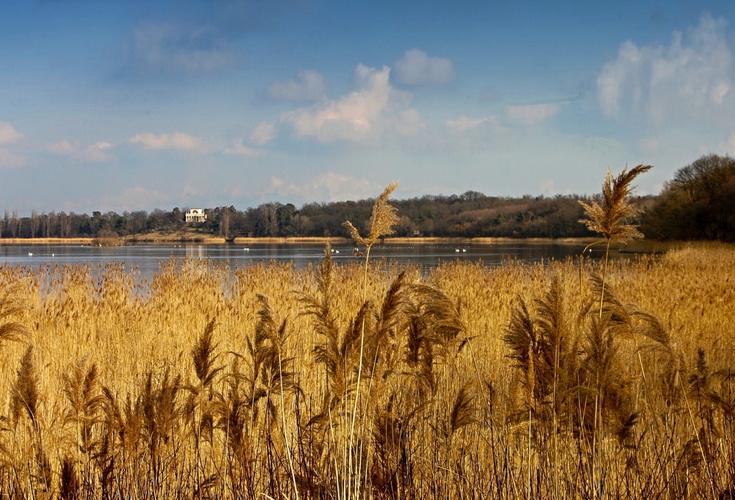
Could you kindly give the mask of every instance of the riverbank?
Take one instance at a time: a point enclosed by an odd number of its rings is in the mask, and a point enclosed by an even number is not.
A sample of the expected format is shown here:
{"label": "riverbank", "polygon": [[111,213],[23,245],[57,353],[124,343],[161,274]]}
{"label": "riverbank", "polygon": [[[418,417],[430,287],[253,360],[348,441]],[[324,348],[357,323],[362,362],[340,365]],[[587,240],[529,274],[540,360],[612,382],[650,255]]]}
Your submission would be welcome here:
{"label": "riverbank", "polygon": [[[237,245],[324,245],[328,243],[334,246],[354,244],[350,238],[336,237],[237,237],[233,239],[188,232],[178,233],[154,233],[114,238],[8,238],[0,239],[0,245],[24,245],[28,246],[41,245],[48,246],[61,245],[116,246],[143,244],[188,244],[221,245],[230,243]],[[404,245],[408,246],[431,245],[483,246],[516,242],[529,244],[579,245],[583,247],[597,240],[593,238],[504,238],[488,237],[466,238],[416,237],[383,237],[377,243],[383,245]],[[637,253],[659,253],[681,244],[644,240],[640,240],[616,247],[619,251]]]}

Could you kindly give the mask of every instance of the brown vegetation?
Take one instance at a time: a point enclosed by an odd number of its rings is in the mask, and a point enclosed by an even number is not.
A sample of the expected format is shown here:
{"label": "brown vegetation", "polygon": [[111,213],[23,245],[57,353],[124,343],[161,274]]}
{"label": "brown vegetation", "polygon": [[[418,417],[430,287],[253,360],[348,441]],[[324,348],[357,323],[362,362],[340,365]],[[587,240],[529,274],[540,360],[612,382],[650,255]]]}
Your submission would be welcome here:
{"label": "brown vegetation", "polygon": [[[368,261],[370,246],[390,230],[396,215],[387,202],[391,187],[375,203],[367,237],[349,228],[366,255],[364,263],[333,266],[328,248],[320,266],[299,270],[289,265],[253,266],[233,270],[203,261],[170,261],[149,281],[114,265],[40,268],[0,266],[0,346],[5,361],[0,367],[0,394],[5,395],[0,434],[0,495],[16,498],[294,498],[298,499],[595,498],[730,498],[735,490],[735,396],[732,358],[735,336],[728,330],[735,305],[735,249],[729,246],[685,247],[660,255],[598,263],[583,260],[532,264],[511,261],[495,268],[457,262],[441,266],[424,275],[415,267]],[[590,212],[592,219],[609,219],[607,211],[624,204],[625,193],[617,202]],[[611,180],[611,188],[630,185]],[[617,218],[608,228],[627,223]]]}
{"label": "brown vegetation", "polygon": [[[5,325],[13,325],[1,347],[4,360],[0,389],[5,398],[0,489],[4,495],[31,497],[56,494],[63,498],[241,497],[336,498],[496,498],[715,497],[732,486],[735,457],[731,355],[735,341],[729,326],[735,305],[735,249],[693,247],[609,265],[603,319],[591,305],[600,292],[597,265],[586,262],[581,290],[576,262],[556,262],[547,266],[510,263],[493,269],[473,264],[445,264],[424,277],[415,269],[380,263],[369,266],[366,302],[362,301],[364,268],[356,265],[297,270],[287,265],[230,270],[196,261],[169,262],[150,282],[140,281],[119,267],[0,268],[2,289],[23,282],[3,297]],[[355,411],[357,383],[361,378],[361,395]]]}

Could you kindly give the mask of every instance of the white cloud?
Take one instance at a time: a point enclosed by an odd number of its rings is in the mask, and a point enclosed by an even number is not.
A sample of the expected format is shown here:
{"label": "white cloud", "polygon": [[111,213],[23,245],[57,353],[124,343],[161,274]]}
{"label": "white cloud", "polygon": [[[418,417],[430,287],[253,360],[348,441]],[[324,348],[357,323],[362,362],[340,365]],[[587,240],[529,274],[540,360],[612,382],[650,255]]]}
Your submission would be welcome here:
{"label": "white cloud", "polygon": [[301,70],[295,78],[284,82],[274,81],[267,89],[267,93],[270,98],[275,100],[296,101],[317,101],[323,99],[326,95],[326,83],[323,76],[319,72],[312,70]]}
{"label": "white cloud", "polygon": [[267,122],[262,122],[254,127],[249,136],[249,139],[253,144],[261,146],[267,144],[277,137],[277,133],[275,125]]}
{"label": "white cloud", "polygon": [[490,119],[486,117],[478,119],[473,119],[466,116],[462,116],[454,120],[447,120],[446,125],[449,129],[455,132],[464,132],[468,130],[474,129],[480,126],[485,123]]}
{"label": "white cloud", "polygon": [[101,162],[106,161],[110,158],[107,151],[114,146],[108,142],[102,141],[90,145],[85,148],[81,147],[78,142],[71,143],[67,140],[63,140],[56,143],[48,144],[45,149],[52,153],[59,155],[69,156],[78,161],[91,162]]}
{"label": "white cloud", "polygon": [[21,140],[25,136],[19,132],[9,123],[0,121],[0,144],[9,144],[17,142]]}
{"label": "white cloud", "polygon": [[109,157],[107,150],[113,147],[110,143],[103,141],[92,144],[83,151],[82,158],[88,161],[99,162],[107,160]]}
{"label": "white cloud", "polygon": [[405,52],[402,58],[397,61],[394,66],[395,74],[397,81],[403,84],[410,85],[443,84],[451,82],[455,76],[455,72],[453,64],[449,59],[437,57],[430,57],[423,51],[417,49],[413,49]]}
{"label": "white cloud", "polygon": [[561,110],[561,104],[555,103],[545,103],[543,104],[521,105],[507,106],[504,111],[504,117],[510,123],[515,125],[530,126],[539,125],[556,114]]}
{"label": "white cloud", "polygon": [[[0,148],[0,168],[18,168],[26,166],[28,164],[28,160],[26,156],[19,154],[17,154],[5,148]],[[6,122],[0,121],[0,145],[10,145],[18,142],[22,140],[24,135],[16,130],[10,123]]]}
{"label": "white cloud", "polygon": [[396,116],[408,103],[410,96],[404,92],[399,92],[393,89],[389,81],[390,68],[384,67],[380,70],[359,64],[354,72],[356,90],[336,100],[324,100],[312,106],[283,113],[280,118],[282,122],[291,125],[297,137],[312,137],[321,142],[330,142],[339,140],[356,141],[364,141],[379,137],[385,128],[396,122]]}
{"label": "white cloud", "polygon": [[385,187],[366,180],[330,171],[322,174],[304,183],[296,184],[290,184],[275,176],[271,176],[270,186],[265,189],[265,193],[283,196],[298,196],[306,200],[316,200],[337,201],[362,199],[373,197]]}
{"label": "white cloud", "polygon": [[250,157],[257,156],[262,154],[262,152],[249,147],[244,144],[242,139],[237,139],[232,142],[231,146],[225,149],[222,153],[229,155],[237,155],[246,157]]}
{"label": "white cloud", "polygon": [[726,21],[721,18],[716,19],[706,12],[701,17],[698,25],[684,34],[676,32],[668,46],[661,45],[639,46],[629,40],[622,44],[615,59],[604,65],[597,79],[598,101],[603,111],[612,117],[626,111],[635,115],[643,112],[645,117],[659,123],[680,117],[699,121],[729,123],[735,111],[735,72],[733,38]]}
{"label": "white cloud", "polygon": [[158,135],[151,133],[143,133],[137,134],[128,140],[129,143],[140,147],[146,150],[168,150],[197,151],[202,152],[206,151],[207,147],[206,143],[200,138],[181,132],[175,132],[171,134],[162,134]]}

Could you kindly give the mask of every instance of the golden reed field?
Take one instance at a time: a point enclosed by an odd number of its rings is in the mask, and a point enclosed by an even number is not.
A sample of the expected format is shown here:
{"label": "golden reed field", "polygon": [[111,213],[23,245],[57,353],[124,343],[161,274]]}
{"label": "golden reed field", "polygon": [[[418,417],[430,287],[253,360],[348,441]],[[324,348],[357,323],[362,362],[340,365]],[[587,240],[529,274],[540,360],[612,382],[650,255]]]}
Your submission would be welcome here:
{"label": "golden reed field", "polygon": [[735,248],[690,246],[661,255],[611,262],[602,315],[598,305],[600,263],[571,261],[529,265],[514,261],[494,268],[471,264],[446,264],[423,276],[417,270],[376,262],[369,264],[365,303],[362,298],[364,268],[354,265],[297,270],[287,265],[245,267],[233,271],[201,261],[169,261],[149,283],[118,267],[0,268],[2,294],[0,489],[7,498],[711,498],[728,494],[735,478],[735,387],[731,387],[735,342],[732,319],[735,308]]}
{"label": "golden reed field", "polygon": [[[416,268],[369,260],[369,250],[391,221],[386,192],[377,203],[368,237],[347,225],[366,257],[363,263],[333,266],[327,249],[321,265],[301,270],[285,264],[231,269],[196,260],[169,261],[148,281],[116,265],[41,268],[0,267],[0,396],[0,493],[3,498],[125,499],[243,498],[302,499],[731,498],[735,493],[735,330],[735,247],[722,245],[683,245],[664,254],[595,262],[580,258],[534,265],[511,261],[497,267],[451,262],[424,274]],[[605,244],[617,233],[603,224]]]}

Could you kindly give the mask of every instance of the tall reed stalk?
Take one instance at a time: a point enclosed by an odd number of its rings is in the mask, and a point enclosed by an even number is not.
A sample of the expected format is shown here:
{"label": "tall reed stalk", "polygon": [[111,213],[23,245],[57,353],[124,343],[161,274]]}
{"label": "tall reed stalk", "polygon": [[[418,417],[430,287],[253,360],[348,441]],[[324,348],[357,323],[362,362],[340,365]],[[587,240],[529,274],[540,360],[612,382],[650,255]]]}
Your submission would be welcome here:
{"label": "tall reed stalk", "polygon": [[585,247],[583,254],[594,245],[605,244],[605,254],[602,279],[602,292],[599,299],[599,315],[602,316],[602,309],[604,288],[607,272],[610,247],[613,242],[621,243],[644,236],[637,230],[637,225],[629,223],[630,219],[637,214],[638,210],[631,205],[628,198],[634,188],[631,184],[637,176],[650,170],[653,166],[640,164],[629,171],[625,169],[615,178],[609,169],[602,186],[601,204],[596,201],[589,203],[580,200],[580,204],[584,207],[587,218],[579,220],[592,231],[600,234],[605,238],[591,243]]}
{"label": "tall reed stalk", "polygon": [[[364,264],[362,294],[362,303],[366,302],[367,296],[368,278],[370,251],[379,238],[392,233],[393,227],[398,221],[395,208],[387,203],[391,193],[399,186],[397,181],[385,188],[383,192],[377,199],[374,204],[371,217],[368,223],[369,230],[366,238],[362,237],[356,227],[349,221],[345,221],[344,225],[358,246],[364,248]],[[361,392],[361,385],[365,340],[365,321],[363,317],[361,324],[359,360],[355,394],[351,418],[349,436],[350,448],[347,452],[352,462],[355,431],[355,424]],[[359,497],[359,491],[357,487],[362,470],[362,465],[359,461],[357,465],[350,463],[348,468],[351,473],[357,472],[356,482],[355,497]],[[356,465],[357,470],[352,466]]]}

